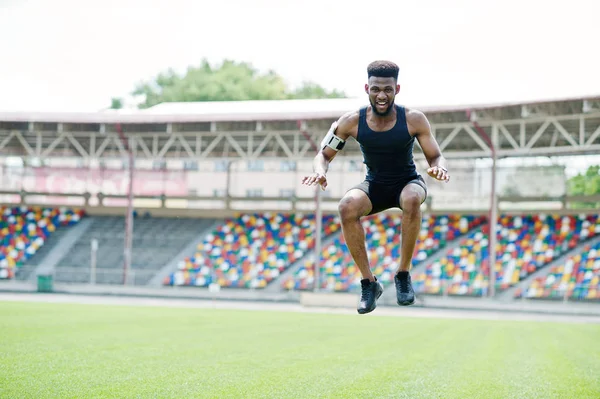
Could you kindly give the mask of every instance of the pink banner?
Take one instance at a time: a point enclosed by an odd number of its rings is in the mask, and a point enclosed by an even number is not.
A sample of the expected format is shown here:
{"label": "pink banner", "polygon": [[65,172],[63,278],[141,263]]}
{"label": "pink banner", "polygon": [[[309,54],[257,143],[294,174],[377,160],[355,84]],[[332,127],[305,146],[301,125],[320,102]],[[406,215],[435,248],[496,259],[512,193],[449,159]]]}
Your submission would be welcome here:
{"label": "pink banner", "polygon": [[[108,195],[127,195],[129,171],[125,170],[94,169],[58,168],[27,168],[23,171],[22,182],[22,189],[29,191],[68,193],[81,193],[88,192],[92,194],[102,193]],[[133,187],[135,195],[158,195],[165,194],[169,196],[183,196],[188,195],[187,175],[185,171],[171,171],[135,170]]]}

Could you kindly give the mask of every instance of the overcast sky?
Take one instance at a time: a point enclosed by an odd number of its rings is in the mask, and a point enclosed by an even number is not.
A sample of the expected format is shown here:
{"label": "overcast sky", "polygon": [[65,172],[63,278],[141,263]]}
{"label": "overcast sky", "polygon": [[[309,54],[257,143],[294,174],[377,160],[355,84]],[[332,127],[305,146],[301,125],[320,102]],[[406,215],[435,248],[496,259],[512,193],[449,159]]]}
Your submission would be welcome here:
{"label": "overcast sky", "polygon": [[398,102],[413,106],[515,101],[600,94],[600,0],[541,1],[533,0],[450,0],[388,1],[311,0],[297,1],[275,0],[216,0],[212,1],[156,0],[0,0],[0,110],[93,111],[109,106],[111,96],[126,96],[138,81],[148,79],[170,67],[182,70],[206,57],[213,63],[226,58],[250,62],[260,69],[274,69],[292,85],[310,79],[328,88],[342,89],[351,96],[363,96],[367,64],[374,59],[389,58],[400,65],[402,90]]}

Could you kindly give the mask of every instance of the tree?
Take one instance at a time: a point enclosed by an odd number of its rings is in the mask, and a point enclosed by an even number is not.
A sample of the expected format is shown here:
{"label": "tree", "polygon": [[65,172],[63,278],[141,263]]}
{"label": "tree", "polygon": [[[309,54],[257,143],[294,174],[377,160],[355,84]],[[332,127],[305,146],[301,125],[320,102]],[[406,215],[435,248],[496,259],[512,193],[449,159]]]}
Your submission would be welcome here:
{"label": "tree", "polygon": [[110,109],[122,109],[123,107],[123,102],[122,98],[118,98],[114,97],[111,100],[111,104]]}
{"label": "tree", "polygon": [[[600,194],[600,165],[593,166],[589,166],[585,174],[579,174],[568,180],[568,194],[573,196],[578,195],[596,195]],[[600,202],[587,202],[583,203],[573,203],[573,208],[596,208],[600,207]]]}
{"label": "tree", "polygon": [[335,90],[328,92],[317,84],[313,82],[303,82],[302,86],[298,88],[292,93],[290,94],[289,98],[296,99],[308,99],[331,98],[343,98],[347,96],[341,91]]}
{"label": "tree", "polygon": [[336,90],[330,92],[313,82],[306,82],[296,90],[290,91],[283,78],[273,71],[261,73],[249,63],[226,60],[220,65],[215,67],[211,66],[207,60],[203,60],[199,66],[188,68],[184,76],[180,76],[171,69],[160,73],[155,79],[138,84],[132,94],[138,96],[142,96],[146,99],[138,107],[145,108],[164,102],[234,101],[255,100],[274,100],[296,98],[337,98],[346,97],[343,92]]}

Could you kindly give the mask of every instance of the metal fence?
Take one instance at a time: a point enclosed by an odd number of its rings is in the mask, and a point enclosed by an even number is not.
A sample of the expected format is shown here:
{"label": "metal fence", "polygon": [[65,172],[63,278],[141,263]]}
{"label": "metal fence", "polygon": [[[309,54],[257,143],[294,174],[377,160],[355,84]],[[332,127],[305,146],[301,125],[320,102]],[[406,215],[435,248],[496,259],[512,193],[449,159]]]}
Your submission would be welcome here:
{"label": "metal fence", "polygon": [[[136,208],[226,209],[252,210],[271,209],[289,210],[294,209],[310,211],[315,210],[314,189],[301,184],[302,177],[312,173],[312,160],[266,160],[258,159],[251,161],[234,161],[224,160],[198,161],[191,165],[184,163],[177,165],[139,165],[135,171],[133,187]],[[125,207],[127,203],[129,177],[125,165],[117,161],[100,165],[23,166],[15,165],[0,157],[0,203],[30,203],[51,205]],[[562,209],[565,205],[563,199],[567,193],[567,176],[565,167],[557,164],[526,163],[514,161],[499,162],[497,169],[496,187],[501,209]],[[487,160],[454,160],[450,161],[451,181],[447,184],[439,182],[426,175],[427,164],[423,161],[417,161],[417,171],[424,176],[428,186],[428,207],[434,210],[489,210],[491,198],[491,165]],[[341,157],[331,163],[328,175],[328,189],[322,192],[323,210],[335,211],[339,200],[346,191],[364,179],[367,170],[361,160]]]}

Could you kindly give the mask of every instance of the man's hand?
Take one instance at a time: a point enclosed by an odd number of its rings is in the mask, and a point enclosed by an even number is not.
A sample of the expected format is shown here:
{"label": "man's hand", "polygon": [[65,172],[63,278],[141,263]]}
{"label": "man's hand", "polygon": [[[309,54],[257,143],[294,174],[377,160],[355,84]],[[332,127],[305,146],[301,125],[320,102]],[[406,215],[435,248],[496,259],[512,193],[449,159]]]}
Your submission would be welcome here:
{"label": "man's hand", "polygon": [[422,112],[415,110],[410,110],[407,115],[407,122],[409,125],[409,132],[413,131],[414,135],[417,139],[422,150],[429,165],[435,165],[427,169],[427,174],[436,180],[448,182],[450,177],[446,168],[438,165],[445,165],[446,163],[445,159],[441,153],[440,148],[431,131],[431,127],[426,117]]}
{"label": "man's hand", "polygon": [[450,178],[448,171],[444,168],[439,166],[435,166],[427,169],[427,171],[428,175],[438,180],[448,182]]}
{"label": "man's hand", "polygon": [[313,173],[313,174],[309,176],[305,176],[302,180],[302,184],[304,184],[308,186],[320,185],[321,189],[324,190],[327,186],[327,182],[325,174]]}

